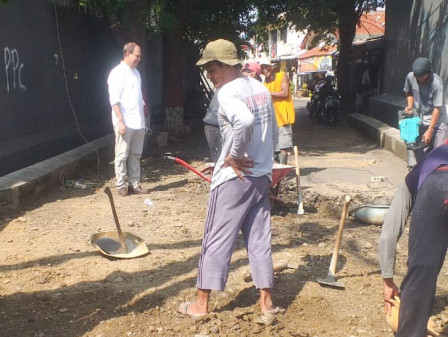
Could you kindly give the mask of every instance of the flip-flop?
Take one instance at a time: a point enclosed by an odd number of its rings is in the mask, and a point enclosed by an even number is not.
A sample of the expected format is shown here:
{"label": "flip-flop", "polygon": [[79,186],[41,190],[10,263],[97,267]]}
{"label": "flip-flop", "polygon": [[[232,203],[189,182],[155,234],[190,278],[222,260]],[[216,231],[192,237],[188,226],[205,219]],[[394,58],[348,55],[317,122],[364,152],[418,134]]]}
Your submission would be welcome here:
{"label": "flip-flop", "polygon": [[276,306],[278,307],[274,307],[267,310],[264,314],[272,314],[285,313],[286,310],[283,308]]}
{"label": "flip-flop", "polygon": [[275,317],[276,315],[277,314],[286,312],[284,311],[286,310],[280,307],[272,307],[265,312],[261,314],[255,322],[260,325],[263,325],[268,326],[273,324],[276,319]]}
{"label": "flip-flop", "polygon": [[188,306],[191,304],[193,304],[193,302],[183,302],[185,303],[181,303],[178,309],[178,312],[184,315],[189,316],[193,318],[197,318],[202,317],[208,315],[206,314],[192,314],[188,312]]}

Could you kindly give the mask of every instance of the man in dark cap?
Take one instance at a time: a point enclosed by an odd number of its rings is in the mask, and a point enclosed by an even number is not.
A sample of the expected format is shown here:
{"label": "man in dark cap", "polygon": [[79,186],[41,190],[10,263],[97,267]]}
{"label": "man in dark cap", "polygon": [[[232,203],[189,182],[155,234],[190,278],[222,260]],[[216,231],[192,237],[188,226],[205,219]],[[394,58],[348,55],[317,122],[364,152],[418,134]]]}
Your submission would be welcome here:
{"label": "man in dark cap", "polygon": [[[448,145],[441,145],[427,155],[422,160],[407,176],[405,181],[414,201],[414,207],[410,224],[407,268],[407,273],[401,285],[399,313],[397,337],[414,337],[427,336],[428,322],[433,305],[436,292],[437,278],[445,259],[448,245],[448,233],[447,229],[448,215]],[[399,294],[397,287],[391,295],[395,296]],[[396,303],[389,301],[391,305]]]}
{"label": "man in dark cap", "polygon": [[[417,141],[423,143],[426,155],[433,149],[445,143],[447,138],[446,131],[446,123],[447,119],[443,91],[443,86],[441,78],[436,74],[432,72],[431,62],[426,58],[420,57],[414,61],[412,68],[413,71],[408,74],[405,81],[404,90],[407,96],[407,106],[404,110],[412,115],[414,105],[421,119],[420,135]],[[392,304],[394,306],[394,296],[399,293],[398,287],[393,280],[396,252],[396,245],[404,230],[408,217],[411,212],[414,205],[414,200],[411,192],[406,184],[402,184],[398,189],[392,200],[389,210],[385,217],[379,241],[379,257],[381,269],[381,274],[383,278],[383,294],[387,311],[389,312]]]}
{"label": "man in dark cap", "polygon": [[407,106],[404,110],[409,114],[413,113],[414,106],[421,120],[420,135],[416,143],[423,143],[426,152],[442,144],[446,138],[446,129],[447,119],[445,107],[443,84],[442,80],[437,74],[433,73],[431,63],[427,58],[420,57],[413,62],[412,71],[407,76],[405,81],[404,88],[407,100]]}

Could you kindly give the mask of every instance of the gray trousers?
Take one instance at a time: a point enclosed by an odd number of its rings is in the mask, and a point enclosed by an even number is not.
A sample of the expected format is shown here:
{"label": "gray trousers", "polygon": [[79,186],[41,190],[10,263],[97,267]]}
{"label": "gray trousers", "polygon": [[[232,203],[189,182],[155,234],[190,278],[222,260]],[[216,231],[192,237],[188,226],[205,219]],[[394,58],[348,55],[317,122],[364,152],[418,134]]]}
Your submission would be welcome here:
{"label": "gray trousers", "polygon": [[244,181],[235,178],[220,185],[210,192],[202,246],[197,282],[197,289],[224,291],[227,280],[231,258],[240,229],[241,230],[247,250],[253,280],[256,288],[273,288],[273,271],[271,251],[271,231],[270,210],[269,189],[270,181],[266,176],[260,177],[252,177],[246,176]]}
{"label": "gray trousers", "polygon": [[[426,154],[435,148],[443,144],[447,138],[447,127],[445,124],[441,124],[434,128],[434,132],[432,140],[428,145],[418,150],[417,149],[415,154],[418,162],[422,160],[425,154]],[[420,126],[419,134],[420,133],[416,143],[420,143],[423,135],[427,130],[429,126]]]}
{"label": "gray trousers", "polygon": [[282,150],[286,150],[292,148],[293,146],[293,142],[292,125],[288,124],[278,128],[278,139],[277,146],[274,152],[278,152]]}
{"label": "gray trousers", "polygon": [[116,179],[116,183],[117,189],[126,186],[128,182],[136,189],[140,183],[140,172],[141,174],[140,162],[143,149],[145,134],[145,129],[131,129],[126,127],[125,135],[120,135],[114,126],[115,136],[115,159],[114,163]]}
{"label": "gray trousers", "polygon": [[[431,150],[443,144],[443,143],[447,138],[447,126],[444,124],[440,124],[440,125],[434,128],[434,132],[432,141],[429,149],[425,150],[426,151]],[[422,127],[422,129],[421,136],[426,131],[428,127]]]}
{"label": "gray trousers", "polygon": [[212,161],[216,163],[220,155],[222,148],[222,140],[219,128],[220,127],[205,123],[204,126],[204,131],[206,140],[209,147],[210,152]]}

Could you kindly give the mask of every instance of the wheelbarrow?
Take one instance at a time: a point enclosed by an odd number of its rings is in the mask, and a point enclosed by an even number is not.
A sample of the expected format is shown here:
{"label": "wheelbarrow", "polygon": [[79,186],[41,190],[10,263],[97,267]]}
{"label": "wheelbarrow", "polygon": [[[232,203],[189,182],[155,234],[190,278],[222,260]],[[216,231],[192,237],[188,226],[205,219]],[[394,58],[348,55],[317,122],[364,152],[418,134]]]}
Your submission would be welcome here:
{"label": "wheelbarrow", "polygon": [[[278,196],[280,186],[280,182],[296,167],[294,166],[274,163],[272,173],[272,181],[270,185],[270,189],[271,207],[273,202],[274,201],[282,201]],[[206,168],[201,171],[195,168],[179,158],[168,155],[166,155],[165,158],[173,161],[187,168],[195,173],[207,182],[211,183],[211,179],[204,174],[209,173],[213,175],[214,163],[206,163]]]}

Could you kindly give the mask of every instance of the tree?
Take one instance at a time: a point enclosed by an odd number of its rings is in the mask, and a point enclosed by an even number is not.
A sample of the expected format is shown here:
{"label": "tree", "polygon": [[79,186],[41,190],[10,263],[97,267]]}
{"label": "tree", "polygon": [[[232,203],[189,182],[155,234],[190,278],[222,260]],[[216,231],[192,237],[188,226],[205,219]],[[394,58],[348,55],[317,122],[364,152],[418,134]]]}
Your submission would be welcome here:
{"label": "tree", "polygon": [[355,34],[357,25],[363,12],[374,10],[385,5],[385,1],[381,0],[303,0],[299,1],[293,0],[283,0],[280,5],[278,0],[259,0],[257,2],[259,16],[258,25],[266,26],[270,24],[280,27],[289,24],[294,24],[298,30],[307,29],[314,31],[319,36],[325,37],[338,31],[339,35],[339,57],[337,68],[338,89],[346,102],[350,101],[349,92],[349,77],[348,64],[351,47]]}
{"label": "tree", "polygon": [[[253,1],[248,0],[102,0],[74,0],[83,5],[91,5],[99,7],[113,30],[120,44],[130,40],[144,41],[155,34],[162,36],[163,55],[164,63],[161,81],[163,89],[162,99],[165,112],[179,110],[183,103],[182,73],[184,57],[184,46],[191,45],[203,46],[206,42],[218,38],[225,38],[233,41],[237,45],[241,44],[240,34],[248,30],[254,19]],[[148,53],[146,46],[142,45],[144,55]]]}
{"label": "tree", "polygon": [[[333,34],[337,31],[339,36],[339,59],[337,67],[338,88],[347,103],[349,99],[349,73],[347,67],[351,48],[357,25],[363,12],[373,10],[385,4],[383,0],[234,0],[219,0],[76,0],[82,4],[89,4],[97,6],[102,10],[121,43],[127,40],[137,39],[141,41],[155,33],[162,35],[164,50],[164,62],[163,83],[164,93],[163,98],[165,109],[183,105],[183,94],[179,79],[183,75],[179,72],[183,58],[183,45],[193,44],[202,46],[207,42],[216,38],[225,38],[234,42],[237,46],[243,43],[241,36],[244,31],[250,37],[252,33],[263,37],[269,27],[280,27],[293,23],[297,29],[309,29],[323,37]],[[143,45],[144,53],[147,48]]]}

